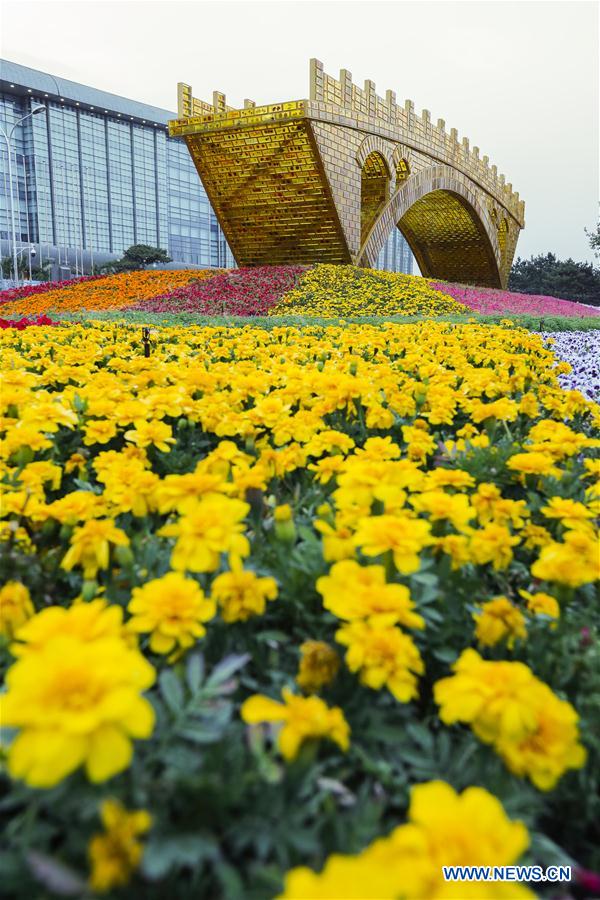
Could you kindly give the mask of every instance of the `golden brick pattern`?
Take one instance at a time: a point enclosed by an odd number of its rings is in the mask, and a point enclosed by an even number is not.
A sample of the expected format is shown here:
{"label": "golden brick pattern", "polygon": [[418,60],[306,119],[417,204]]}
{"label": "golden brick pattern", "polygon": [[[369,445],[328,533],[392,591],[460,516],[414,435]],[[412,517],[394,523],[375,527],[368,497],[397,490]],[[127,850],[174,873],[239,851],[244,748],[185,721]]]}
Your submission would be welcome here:
{"label": "golden brick pattern", "polygon": [[524,204],[496,168],[465,138],[459,143],[456,128],[447,133],[442,119],[435,126],[427,109],[418,116],[410,99],[400,107],[392,90],[379,97],[371,80],[359,89],[348,70],[341,70],[339,80],[327,74],[318,60],[310,60],[310,99],[257,107],[247,99],[242,110],[228,107],[224,94],[214,91],[212,105],[195,99],[189,85],[178,85],[178,120],[169,123],[170,135],[184,137],[238,264],[329,261],[373,265],[391,229],[398,225],[406,236],[424,274],[442,278],[493,285],[505,284],[524,219]]}

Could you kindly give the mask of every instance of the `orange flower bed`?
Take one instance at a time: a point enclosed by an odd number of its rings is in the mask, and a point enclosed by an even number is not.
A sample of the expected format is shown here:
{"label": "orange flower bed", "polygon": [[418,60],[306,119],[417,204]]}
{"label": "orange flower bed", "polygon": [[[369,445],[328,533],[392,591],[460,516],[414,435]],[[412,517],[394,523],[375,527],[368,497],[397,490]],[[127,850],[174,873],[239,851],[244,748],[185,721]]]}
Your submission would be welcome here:
{"label": "orange flower bed", "polygon": [[176,270],[172,271],[144,270],[120,273],[93,280],[81,282],[62,288],[48,291],[39,295],[8,302],[2,306],[3,313],[10,317],[16,314],[34,315],[50,311],[59,312],[70,312],[120,309],[154,297],[187,284],[193,280],[203,280],[221,272],[218,268],[203,270]]}

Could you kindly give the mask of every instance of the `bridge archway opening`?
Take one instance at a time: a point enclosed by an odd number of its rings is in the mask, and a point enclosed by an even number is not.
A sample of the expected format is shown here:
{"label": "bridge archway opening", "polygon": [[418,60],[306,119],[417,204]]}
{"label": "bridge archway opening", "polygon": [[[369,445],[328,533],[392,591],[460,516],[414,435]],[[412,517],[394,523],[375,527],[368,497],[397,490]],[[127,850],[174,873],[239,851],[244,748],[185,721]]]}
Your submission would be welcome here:
{"label": "bridge archway opening", "polygon": [[380,153],[373,151],[366,158],[361,169],[361,243],[365,239],[377,217],[389,198],[391,175],[386,161]]}
{"label": "bridge archway opening", "polygon": [[396,168],[396,184],[399,185],[409,177],[410,173],[410,166],[407,160],[403,157],[399,159]]}
{"label": "bridge archway opening", "polygon": [[448,190],[438,189],[424,195],[405,211],[397,225],[409,244],[423,276],[501,288],[500,276],[494,252],[485,228],[476,211],[465,198]]}

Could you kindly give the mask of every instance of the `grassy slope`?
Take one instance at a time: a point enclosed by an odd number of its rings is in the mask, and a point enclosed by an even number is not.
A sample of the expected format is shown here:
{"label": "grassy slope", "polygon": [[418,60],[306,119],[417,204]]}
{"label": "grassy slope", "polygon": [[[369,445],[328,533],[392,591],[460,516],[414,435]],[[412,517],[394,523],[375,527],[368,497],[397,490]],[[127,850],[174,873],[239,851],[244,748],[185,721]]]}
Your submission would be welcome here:
{"label": "grassy slope", "polygon": [[[107,321],[156,326],[165,325],[173,326],[204,325],[239,327],[249,325],[271,328],[281,326],[296,326],[303,327],[337,325],[341,323],[362,323],[377,324],[385,322],[412,323],[425,320],[422,316],[357,317],[333,318],[323,318],[311,316],[273,316],[251,317],[217,316],[200,316],[192,313],[170,314],[135,311],[116,311],[112,312],[92,312],[73,314],[48,314],[52,319],[67,321]],[[530,315],[479,315],[474,313],[469,315],[450,315],[439,317],[439,320],[454,323],[464,323],[470,321],[492,324],[496,324],[508,319],[516,325],[535,331],[575,331],[600,329],[600,316],[579,318],[556,316],[542,317]]]}

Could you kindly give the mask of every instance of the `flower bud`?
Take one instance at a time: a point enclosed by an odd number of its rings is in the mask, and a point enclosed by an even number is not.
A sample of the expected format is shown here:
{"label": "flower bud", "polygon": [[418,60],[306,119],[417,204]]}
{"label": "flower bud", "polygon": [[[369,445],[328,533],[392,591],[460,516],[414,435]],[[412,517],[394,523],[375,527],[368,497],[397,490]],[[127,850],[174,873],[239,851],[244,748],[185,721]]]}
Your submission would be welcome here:
{"label": "flower bud", "polygon": [[284,504],[275,507],[274,513],[275,531],[276,536],[281,540],[288,543],[293,543],[296,537],[296,530],[292,514],[292,510],[288,504]]}

